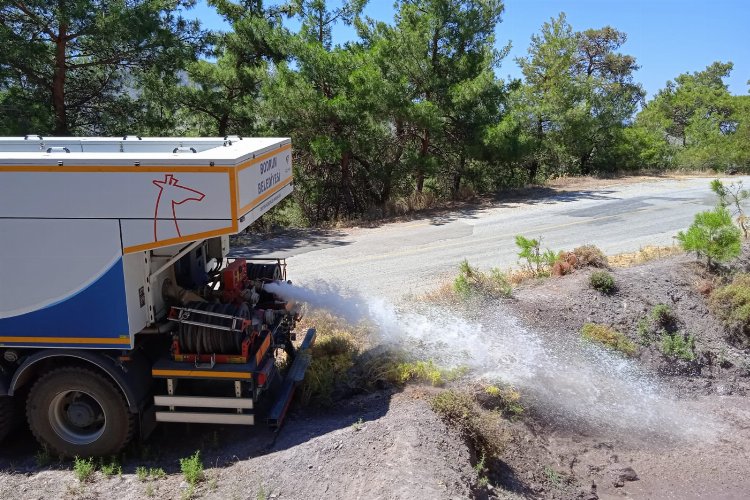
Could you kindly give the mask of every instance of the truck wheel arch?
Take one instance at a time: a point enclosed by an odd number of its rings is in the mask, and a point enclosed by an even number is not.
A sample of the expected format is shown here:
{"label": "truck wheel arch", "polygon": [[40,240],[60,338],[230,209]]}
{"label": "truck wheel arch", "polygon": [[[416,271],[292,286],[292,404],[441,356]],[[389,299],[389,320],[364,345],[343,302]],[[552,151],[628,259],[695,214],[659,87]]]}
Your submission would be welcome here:
{"label": "truck wheel arch", "polygon": [[97,352],[78,350],[62,350],[42,350],[28,357],[15,372],[10,382],[7,393],[11,396],[37,378],[46,361],[57,360],[61,362],[59,366],[66,364],[80,365],[92,367],[107,375],[121,391],[131,412],[136,413],[140,412],[150,391],[151,382],[149,365],[143,356],[134,351],[128,355],[132,358],[124,369],[114,357]]}

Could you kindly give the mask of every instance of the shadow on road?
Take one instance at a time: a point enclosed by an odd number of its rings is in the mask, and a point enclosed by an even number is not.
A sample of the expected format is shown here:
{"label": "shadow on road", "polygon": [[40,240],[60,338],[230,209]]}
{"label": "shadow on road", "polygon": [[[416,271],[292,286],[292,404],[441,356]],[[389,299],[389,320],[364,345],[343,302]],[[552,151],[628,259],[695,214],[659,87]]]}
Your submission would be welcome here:
{"label": "shadow on road", "polygon": [[272,235],[245,233],[237,235],[231,238],[231,249],[229,257],[234,258],[250,258],[262,256],[284,257],[332,247],[349,245],[351,243],[343,240],[345,233],[337,230],[315,229],[290,229],[280,231]]}

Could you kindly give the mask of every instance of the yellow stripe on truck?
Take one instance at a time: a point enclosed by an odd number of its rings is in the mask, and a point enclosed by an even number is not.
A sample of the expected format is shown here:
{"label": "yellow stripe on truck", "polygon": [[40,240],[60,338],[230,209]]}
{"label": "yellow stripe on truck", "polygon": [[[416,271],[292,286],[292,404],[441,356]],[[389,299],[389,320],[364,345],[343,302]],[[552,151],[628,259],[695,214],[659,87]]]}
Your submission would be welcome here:
{"label": "yellow stripe on truck", "polygon": [[246,372],[219,372],[195,370],[175,370],[153,369],[151,374],[154,376],[171,377],[185,377],[210,378],[241,379],[251,379],[253,374]]}

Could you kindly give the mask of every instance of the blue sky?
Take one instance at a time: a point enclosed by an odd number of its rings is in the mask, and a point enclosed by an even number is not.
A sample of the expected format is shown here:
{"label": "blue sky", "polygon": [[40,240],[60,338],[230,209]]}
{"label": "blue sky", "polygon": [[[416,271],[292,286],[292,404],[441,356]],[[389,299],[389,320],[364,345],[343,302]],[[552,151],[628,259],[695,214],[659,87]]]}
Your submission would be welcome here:
{"label": "blue sky", "polygon": [[[735,94],[747,94],[750,75],[750,0],[506,0],[503,20],[497,29],[496,36],[499,47],[512,41],[512,50],[498,71],[500,77],[520,77],[520,71],[513,59],[525,55],[531,35],[539,30],[543,23],[561,12],[565,12],[569,22],[576,31],[610,25],[628,34],[628,40],[620,51],[636,57],[641,69],[634,75],[651,97],[671,79],[681,73],[698,71],[717,60],[734,62],[734,69],[728,81],[730,91]],[[220,17],[202,0],[187,16],[199,18],[208,29],[227,29]],[[364,15],[391,23],[394,12],[392,0],[370,0]],[[356,39],[354,28],[338,25],[334,31],[334,43],[341,43]],[[289,28],[295,29],[296,25],[290,23]]]}

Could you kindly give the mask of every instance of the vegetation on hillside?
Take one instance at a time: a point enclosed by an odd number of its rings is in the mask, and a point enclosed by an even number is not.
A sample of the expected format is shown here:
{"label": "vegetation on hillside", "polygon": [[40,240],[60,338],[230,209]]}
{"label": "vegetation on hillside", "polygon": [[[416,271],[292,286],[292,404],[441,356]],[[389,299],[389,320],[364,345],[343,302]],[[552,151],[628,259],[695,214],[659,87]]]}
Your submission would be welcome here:
{"label": "vegetation on hillside", "polygon": [[[732,69],[732,62],[716,62],[697,72],[680,74],[648,102],[633,73],[639,67],[634,57],[620,51],[628,35],[610,26],[575,31],[563,13],[545,23],[531,39],[525,56],[509,62],[495,34],[504,13],[503,1],[397,0],[394,20],[373,20],[360,15],[367,0],[348,0],[342,4],[320,0],[290,0],[283,2],[212,0],[208,2],[226,21],[227,31],[209,32],[190,17],[193,0],[109,2],[104,10],[93,0],[0,2],[0,42],[5,49],[0,56],[0,135],[87,135],[291,135],[295,148],[295,196],[276,211],[282,223],[308,224],[353,217],[375,216],[428,206],[435,201],[543,181],[551,177],[649,168],[750,169],[750,99],[730,94],[724,81]],[[357,37],[344,45],[335,44],[331,33],[337,22],[355,26]],[[507,64],[519,64],[524,78],[505,82],[497,76]]]}

